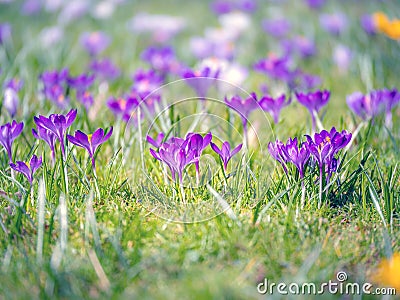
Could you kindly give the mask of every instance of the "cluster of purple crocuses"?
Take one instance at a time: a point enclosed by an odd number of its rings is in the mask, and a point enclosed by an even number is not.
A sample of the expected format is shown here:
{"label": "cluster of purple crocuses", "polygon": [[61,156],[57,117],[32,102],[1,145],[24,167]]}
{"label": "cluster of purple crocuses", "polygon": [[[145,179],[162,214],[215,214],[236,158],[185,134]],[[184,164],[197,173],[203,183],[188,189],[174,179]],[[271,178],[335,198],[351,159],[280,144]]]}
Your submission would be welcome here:
{"label": "cluster of purple crocuses", "polygon": [[[264,96],[258,99],[256,93],[251,93],[249,97],[244,99],[236,95],[231,98],[232,99],[225,98],[225,101],[228,106],[238,112],[241,116],[244,129],[246,130],[249,116],[251,112],[257,109],[261,109],[269,113],[272,117],[274,123],[279,123],[279,116],[282,109],[291,103],[291,98],[287,98],[285,94],[283,94],[275,98],[268,95]],[[318,118],[318,114],[322,107],[323,107],[328,103],[330,96],[330,92],[326,90],[317,90],[306,93],[296,92],[295,94],[300,104],[307,108],[310,113],[312,121],[312,130],[315,131]]]}
{"label": "cluster of purple crocuses", "polygon": [[294,139],[289,138],[286,144],[278,140],[274,142],[269,142],[268,147],[269,153],[281,164],[285,172],[288,173],[287,164],[291,163],[296,166],[301,178],[304,178],[305,174],[305,170],[310,159],[314,161],[318,167],[321,175],[324,171],[327,175],[327,182],[333,173],[337,170],[338,160],[335,155],[349,143],[353,135],[345,130],[338,132],[334,126],[330,131],[323,130],[319,133],[315,133],[313,137],[309,135],[305,135],[306,139],[303,143],[299,144],[296,136]]}
{"label": "cluster of purple crocuses", "polygon": [[217,153],[223,165],[224,173],[227,169],[228,163],[234,155],[238,153],[242,148],[242,144],[238,145],[232,150],[229,141],[224,141],[220,149],[215,143],[211,142],[213,137],[210,131],[204,137],[198,133],[188,133],[185,138],[171,137],[164,142],[165,134],[160,132],[154,140],[151,136],[147,136],[147,142],[157,149],[150,148],[150,152],[153,157],[167,165],[170,170],[172,178],[175,182],[178,178],[180,183],[182,183],[184,170],[188,165],[195,164],[197,179],[200,175],[200,164],[199,160],[202,153],[210,144],[212,149],[216,153]]}
{"label": "cluster of purple crocuses", "polygon": [[348,95],[346,100],[349,107],[354,113],[360,117],[365,121],[375,119],[379,115],[385,113],[386,115],[385,121],[387,126],[390,127],[392,123],[392,111],[400,102],[400,92],[396,89],[381,89],[379,90],[374,90],[369,93],[365,95],[360,92],[356,92],[350,95]]}
{"label": "cluster of purple crocuses", "polygon": [[[113,129],[112,126],[106,135],[102,128],[97,129],[93,134],[86,134],[79,130],[76,131],[74,136],[67,134],[67,130],[72,124],[76,118],[77,114],[77,110],[71,110],[66,114],[52,114],[48,117],[40,115],[33,118],[37,128],[32,130],[32,134],[36,139],[45,141],[50,148],[51,152],[51,158],[54,165],[55,159],[56,146],[57,140],[60,144],[62,159],[66,160],[67,156],[66,147],[66,140],[79,147],[86,149],[92,162],[93,169],[95,172],[95,155],[96,149],[110,138]],[[6,151],[8,158],[10,167],[18,172],[22,173],[32,185],[33,177],[34,173],[39,169],[42,164],[42,157],[38,157],[33,155],[28,163],[21,161],[14,163],[12,147],[14,140],[22,133],[24,126],[23,122],[19,123],[14,120],[1,126],[0,127],[0,143]]]}
{"label": "cluster of purple crocuses", "polygon": [[69,107],[69,98],[67,94],[75,90],[75,95],[77,100],[84,105],[87,110],[93,105],[94,101],[93,95],[89,91],[95,79],[94,73],[90,75],[84,73],[72,78],[67,69],[64,69],[60,71],[47,71],[42,73],[39,77],[43,86],[42,93],[43,97],[53,102],[62,109]]}
{"label": "cluster of purple crocuses", "polygon": [[[192,69],[187,67],[178,60],[172,47],[166,46],[150,46],[142,52],[141,58],[150,65],[150,70],[137,70],[133,77],[133,83],[130,91],[119,98],[112,97],[107,101],[107,105],[117,118],[127,122],[131,117],[136,118],[135,110],[140,107],[143,112],[139,117],[154,116],[156,109],[161,103],[161,94],[157,89],[168,82],[168,78],[174,75],[184,79],[187,84],[195,91],[199,98],[204,99],[210,87],[215,84],[221,75],[221,69],[206,65]],[[320,79],[316,76],[308,74],[293,66],[293,45],[297,44],[302,56],[307,57],[314,53],[313,47],[305,37],[299,37],[296,43],[285,41],[291,45],[291,49],[286,49],[283,56],[270,55],[269,57],[260,60],[254,65],[254,69],[263,73],[272,79],[285,82],[301,104],[307,108],[311,116],[313,133],[318,128],[323,128],[318,116],[322,107],[326,105],[330,98],[330,92],[326,90],[314,90],[316,86],[320,84]],[[75,93],[75,98],[82,103],[87,110],[95,103],[95,97],[92,93],[91,88],[96,78],[103,76],[94,69],[74,77],[70,75],[67,69],[59,71],[48,71],[41,74],[40,78],[43,86],[42,93],[45,98],[51,100],[62,108],[68,107],[71,93]],[[399,103],[397,90],[372,91],[369,96],[358,93],[349,96],[347,101],[351,109],[363,118],[370,119],[381,111],[382,103],[386,101],[387,125],[391,117],[391,111],[395,105]],[[238,96],[225,99],[226,104],[238,112],[241,116],[246,131],[247,120],[252,110],[259,108],[270,113],[275,123],[279,122],[279,115],[282,108],[290,104],[291,98],[282,94],[275,98],[267,95],[258,100],[254,92],[248,98],[243,99]],[[80,41],[91,57],[93,64],[101,65],[98,55],[104,51],[110,43],[111,39],[101,32],[83,34]],[[15,104],[9,109],[10,113],[15,116],[17,93],[21,85],[10,84],[7,99]],[[105,66],[99,68],[108,72],[109,67]],[[135,124],[141,121],[135,119]],[[107,65],[106,58],[103,63]]]}
{"label": "cluster of purple crocuses", "polygon": [[[353,135],[345,130],[338,132],[334,126],[330,131],[323,130],[319,133],[315,133],[313,137],[309,135],[305,135],[306,139],[303,143],[299,144],[297,137],[293,139],[289,138],[285,145],[281,140],[277,140],[268,144],[268,150],[272,157],[278,161],[282,166],[286,174],[289,172],[288,167],[289,162],[297,168],[301,179],[305,178],[306,170],[308,165],[318,165],[320,189],[318,206],[320,207],[322,202],[322,189],[323,185],[328,184],[333,173],[337,171],[338,163],[338,157],[336,156],[340,150],[346,147],[350,142]],[[304,184],[302,180],[303,192],[302,203],[304,199]],[[322,181],[326,177],[326,182]]]}

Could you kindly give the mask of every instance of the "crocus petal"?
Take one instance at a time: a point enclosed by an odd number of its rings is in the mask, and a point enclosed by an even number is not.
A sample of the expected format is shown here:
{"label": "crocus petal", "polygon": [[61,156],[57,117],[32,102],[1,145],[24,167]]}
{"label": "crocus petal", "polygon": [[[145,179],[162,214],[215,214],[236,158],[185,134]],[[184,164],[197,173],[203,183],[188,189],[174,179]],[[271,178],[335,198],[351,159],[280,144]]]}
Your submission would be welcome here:
{"label": "crocus petal", "polygon": [[230,153],[230,143],[227,141],[225,141],[222,145],[221,150],[223,157],[228,157]]}
{"label": "crocus petal", "polygon": [[222,156],[222,153],[220,149],[212,142],[210,142],[211,147],[214,151],[215,152],[219,155]]}
{"label": "crocus petal", "polygon": [[77,114],[77,110],[75,109],[76,110],[71,110],[66,116],[66,127],[68,127],[73,123],[75,119]]}
{"label": "crocus petal", "polygon": [[42,157],[39,158],[35,155],[33,155],[30,161],[30,165],[32,176],[34,175],[38,168],[39,169],[41,167],[42,163]]}
{"label": "crocus petal", "polygon": [[86,148],[86,146],[85,146],[77,139],[73,136],[71,135],[67,135],[67,138],[70,143],[71,141],[71,143],[83,148]]}
{"label": "crocus petal", "polygon": [[93,149],[97,148],[97,146],[101,143],[104,136],[104,130],[101,128],[100,128],[96,130],[92,135],[90,143]]}
{"label": "crocus petal", "polygon": [[103,143],[107,141],[111,136],[113,132],[113,128],[111,125],[110,129],[107,134],[103,137],[102,142]]}
{"label": "crocus petal", "polygon": [[13,127],[11,140],[13,140],[18,136],[19,136],[22,131],[24,127],[24,123],[23,122],[19,123],[18,123],[15,121],[13,121],[12,127]]}
{"label": "crocus petal", "polygon": [[242,144],[238,145],[236,148],[232,149],[234,150],[232,151],[230,156],[232,157],[233,156],[241,150],[242,146]]}
{"label": "crocus petal", "polygon": [[212,134],[210,131],[209,133],[205,135],[203,141],[203,145],[202,149],[205,149],[210,143],[212,139]]}
{"label": "crocus petal", "polygon": [[11,163],[10,166],[13,169],[19,172],[25,176],[28,180],[31,184],[32,182],[31,172],[29,168],[26,164],[26,163],[21,161],[17,161],[16,164]]}
{"label": "crocus petal", "polygon": [[79,130],[78,129],[75,133],[75,137],[78,142],[82,144],[85,148],[89,150],[91,147],[88,137],[89,136]]}
{"label": "crocus petal", "polygon": [[49,120],[51,119],[41,116],[37,117],[34,117],[34,120],[37,125],[45,128],[55,133],[57,132],[55,125]]}
{"label": "crocus petal", "polygon": [[159,153],[157,153],[154,149],[150,148],[149,150],[152,156],[158,160],[162,161],[161,157],[160,157]]}
{"label": "crocus petal", "polygon": [[32,134],[36,139],[40,139],[40,138],[36,130],[34,129],[32,129]]}

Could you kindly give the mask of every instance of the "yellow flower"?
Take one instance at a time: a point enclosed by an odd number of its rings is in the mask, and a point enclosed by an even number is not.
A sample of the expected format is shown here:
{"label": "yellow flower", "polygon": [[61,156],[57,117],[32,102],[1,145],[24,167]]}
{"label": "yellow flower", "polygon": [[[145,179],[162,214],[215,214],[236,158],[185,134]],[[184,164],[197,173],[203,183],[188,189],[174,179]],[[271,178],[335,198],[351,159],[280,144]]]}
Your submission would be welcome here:
{"label": "yellow flower", "polygon": [[373,281],[378,284],[383,286],[396,288],[397,292],[400,292],[400,253],[394,253],[390,259],[383,259],[378,266],[378,268],[372,278]]}
{"label": "yellow flower", "polygon": [[380,12],[377,12],[373,14],[372,19],[373,17],[373,22],[378,30],[386,35],[390,38],[396,40],[400,39],[400,21],[399,19],[395,19],[391,21],[390,21],[384,13]]}
{"label": "yellow flower", "polygon": [[384,29],[388,26],[390,22],[385,14],[381,12],[377,12],[373,14],[372,19],[373,17],[373,22],[378,30],[380,31],[384,31]]}
{"label": "yellow flower", "polygon": [[384,29],[384,33],[389,37],[395,40],[400,39],[400,20],[396,19],[389,23],[389,25]]}

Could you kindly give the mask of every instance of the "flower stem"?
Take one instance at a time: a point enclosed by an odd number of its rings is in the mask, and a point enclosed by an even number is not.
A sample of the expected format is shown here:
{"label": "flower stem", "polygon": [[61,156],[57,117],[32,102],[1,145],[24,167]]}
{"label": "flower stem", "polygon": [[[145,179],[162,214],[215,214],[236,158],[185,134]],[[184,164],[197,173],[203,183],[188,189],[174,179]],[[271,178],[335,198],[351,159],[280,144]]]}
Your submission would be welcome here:
{"label": "flower stem", "polygon": [[314,112],[314,116],[315,124],[318,128],[320,132],[321,131],[325,128],[324,127],[322,123],[320,118],[319,117],[317,112],[315,111]]}
{"label": "flower stem", "polygon": [[179,179],[178,185],[179,185],[182,201],[185,205],[186,203],[186,201],[184,188],[183,184]]}
{"label": "flower stem", "polygon": [[66,161],[64,161],[64,158],[62,152],[61,155],[61,173],[62,177],[63,191],[67,198],[69,194],[68,187],[68,181],[67,168]]}
{"label": "flower stem", "polygon": [[245,150],[248,146],[248,131],[247,122],[245,123],[244,121],[243,126],[243,136],[244,134],[243,141],[243,148],[245,148]]}
{"label": "flower stem", "polygon": [[144,153],[143,146],[142,134],[141,121],[141,109],[139,105],[137,109],[138,134],[139,145],[141,158],[142,168],[142,170],[146,170],[145,169]]}
{"label": "flower stem", "polygon": [[93,174],[95,179],[94,182],[96,193],[97,198],[100,202],[100,193],[98,185],[98,179],[96,169],[97,168],[93,167]]}
{"label": "flower stem", "polygon": [[119,119],[116,121],[115,128],[115,132],[114,137],[115,135],[114,142],[114,149],[117,149],[118,145],[119,138],[120,134],[121,124],[121,119]]}
{"label": "flower stem", "polygon": [[34,192],[33,185],[31,185],[30,188],[30,196],[31,206],[33,209],[34,205]]}
{"label": "flower stem", "polygon": [[322,163],[322,167],[321,165],[319,172],[320,170],[319,181],[320,181],[319,188],[319,196],[318,209],[322,208],[321,207],[322,201],[322,195],[323,179],[323,169],[324,165]]}
{"label": "flower stem", "polygon": [[314,112],[311,112],[312,122],[312,132],[313,134],[316,130],[316,121]]}
{"label": "flower stem", "polygon": [[200,184],[200,174],[198,170],[196,170],[196,184],[198,188]]}
{"label": "flower stem", "polygon": [[228,180],[226,173],[226,169],[225,171],[224,165],[221,159],[220,160],[220,164],[222,171],[224,179],[224,183],[225,189],[226,191],[227,183],[227,178]]}
{"label": "flower stem", "polygon": [[301,209],[305,208],[304,207],[305,201],[305,187],[304,180],[302,180],[301,183],[302,194],[301,197]]}
{"label": "flower stem", "polygon": [[343,152],[347,152],[360,132],[360,131],[366,124],[366,122],[361,122],[353,132],[352,137],[350,141],[346,147],[345,147]]}

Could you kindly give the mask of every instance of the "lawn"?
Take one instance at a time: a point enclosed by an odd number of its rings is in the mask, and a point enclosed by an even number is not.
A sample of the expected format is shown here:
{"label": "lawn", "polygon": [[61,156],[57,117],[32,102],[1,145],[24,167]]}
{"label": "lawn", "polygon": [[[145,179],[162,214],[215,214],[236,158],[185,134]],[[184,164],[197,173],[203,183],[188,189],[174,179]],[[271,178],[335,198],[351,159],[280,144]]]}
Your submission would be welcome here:
{"label": "lawn", "polygon": [[[299,299],[394,299],[400,292],[400,94],[396,88],[400,87],[400,3],[389,1],[284,0],[150,1],[109,0],[97,1],[28,1],[0,1],[0,205],[0,299],[291,299],[297,293]],[[316,293],[300,293],[295,289],[309,283],[316,285]],[[361,287],[360,294],[348,289],[349,283]]]}

